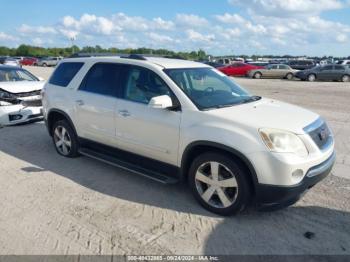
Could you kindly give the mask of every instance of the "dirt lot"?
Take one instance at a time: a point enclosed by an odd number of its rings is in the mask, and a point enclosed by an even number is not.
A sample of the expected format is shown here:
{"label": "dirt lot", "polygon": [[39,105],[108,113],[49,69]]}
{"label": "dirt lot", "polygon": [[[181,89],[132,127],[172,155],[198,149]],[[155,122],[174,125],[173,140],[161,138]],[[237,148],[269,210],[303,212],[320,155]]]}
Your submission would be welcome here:
{"label": "dirt lot", "polygon": [[[250,210],[239,216],[225,218],[214,215],[200,208],[184,186],[165,186],[100,162],[83,157],[76,159],[65,159],[56,153],[43,123],[39,123],[0,129],[0,243],[0,254],[185,254],[350,254],[350,102],[350,84],[342,83],[312,83],[295,81],[236,79],[239,83],[253,93],[286,101],[314,110],[328,120],[335,134],[337,154],[337,163],[331,175],[305,195],[296,205],[280,211],[265,213]],[[43,68],[29,68],[34,74],[47,78],[51,69]],[[303,234],[308,231],[315,233],[313,239],[306,239]]]}

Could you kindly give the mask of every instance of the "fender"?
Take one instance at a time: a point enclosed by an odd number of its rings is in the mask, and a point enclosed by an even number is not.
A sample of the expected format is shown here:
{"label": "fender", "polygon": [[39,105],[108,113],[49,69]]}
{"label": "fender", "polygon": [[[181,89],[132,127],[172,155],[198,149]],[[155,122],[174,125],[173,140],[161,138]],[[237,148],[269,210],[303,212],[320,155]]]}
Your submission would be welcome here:
{"label": "fender", "polygon": [[239,159],[246,165],[250,172],[253,183],[254,188],[256,189],[258,185],[258,180],[256,172],[254,167],[248,158],[243,154],[239,151],[233,148],[219,143],[208,141],[202,140],[204,141],[196,141],[189,144],[185,149],[182,155],[181,164],[181,169],[182,177],[186,177],[184,173],[186,168],[187,162],[187,160],[192,149],[197,146],[205,146],[225,151],[230,153]]}
{"label": "fender", "polygon": [[64,116],[64,117],[69,123],[73,129],[76,135],[77,135],[77,133],[74,125],[72,120],[71,119],[68,114],[63,111],[62,110],[53,108],[54,109],[50,109],[47,115],[47,120],[45,117],[45,123],[47,127],[48,131],[50,135],[51,136],[52,136],[52,132],[51,127],[52,123],[49,121],[51,112],[52,113],[58,113]]}

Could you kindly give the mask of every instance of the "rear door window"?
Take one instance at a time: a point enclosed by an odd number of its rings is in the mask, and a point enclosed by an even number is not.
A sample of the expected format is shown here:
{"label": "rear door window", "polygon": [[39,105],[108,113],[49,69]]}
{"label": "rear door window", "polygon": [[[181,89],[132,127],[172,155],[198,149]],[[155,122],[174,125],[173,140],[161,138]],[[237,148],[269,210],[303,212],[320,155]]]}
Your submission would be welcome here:
{"label": "rear door window", "polygon": [[346,69],[344,67],[340,65],[336,65],[334,68],[334,70],[341,71]]}
{"label": "rear door window", "polygon": [[103,95],[116,97],[118,90],[120,73],[121,69],[121,65],[112,63],[97,63],[91,67],[78,90],[82,91]]}
{"label": "rear door window", "polygon": [[79,62],[64,62],[63,64],[62,62],[54,72],[49,81],[49,83],[55,85],[65,87],[67,87],[71,81],[79,71],[84,64],[85,63]]}

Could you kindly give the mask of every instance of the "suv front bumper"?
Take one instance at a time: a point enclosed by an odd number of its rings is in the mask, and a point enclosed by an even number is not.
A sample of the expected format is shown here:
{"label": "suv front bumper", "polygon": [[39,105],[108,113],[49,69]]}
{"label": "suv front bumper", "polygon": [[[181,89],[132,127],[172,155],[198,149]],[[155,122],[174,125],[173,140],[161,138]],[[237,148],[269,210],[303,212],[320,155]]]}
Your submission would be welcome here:
{"label": "suv front bumper", "polygon": [[290,186],[281,186],[262,184],[258,184],[256,190],[256,202],[261,210],[272,210],[282,208],[293,204],[298,201],[303,194],[309,189],[326,177],[330,172],[335,162],[335,152],[333,152],[331,156],[326,160],[320,164],[310,168],[301,182],[296,185]]}

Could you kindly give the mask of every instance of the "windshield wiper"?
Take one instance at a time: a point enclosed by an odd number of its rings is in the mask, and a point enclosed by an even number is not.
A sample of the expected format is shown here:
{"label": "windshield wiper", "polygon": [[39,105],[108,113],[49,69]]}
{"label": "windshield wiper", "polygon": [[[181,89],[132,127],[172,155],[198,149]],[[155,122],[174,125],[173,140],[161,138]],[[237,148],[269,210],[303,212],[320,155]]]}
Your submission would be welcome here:
{"label": "windshield wiper", "polygon": [[242,100],[235,103],[225,104],[208,107],[202,110],[208,110],[224,108],[242,104],[257,101],[259,100],[263,97],[259,96],[250,96],[250,97],[243,99]]}
{"label": "windshield wiper", "polygon": [[257,101],[261,99],[263,97],[259,96],[255,96],[255,95],[253,96],[249,96],[251,97],[242,100],[241,103],[244,103]]}

